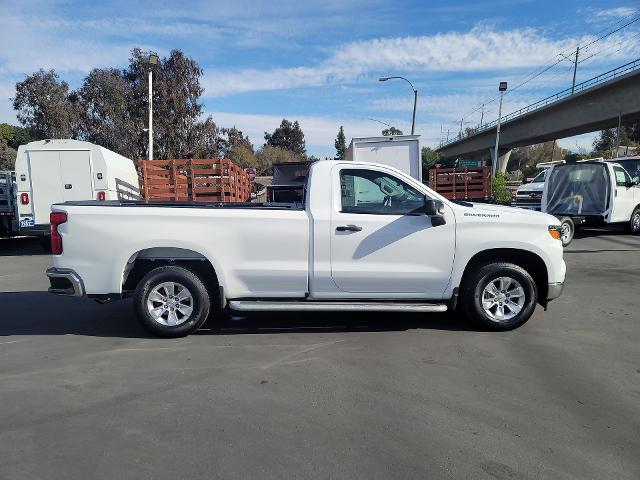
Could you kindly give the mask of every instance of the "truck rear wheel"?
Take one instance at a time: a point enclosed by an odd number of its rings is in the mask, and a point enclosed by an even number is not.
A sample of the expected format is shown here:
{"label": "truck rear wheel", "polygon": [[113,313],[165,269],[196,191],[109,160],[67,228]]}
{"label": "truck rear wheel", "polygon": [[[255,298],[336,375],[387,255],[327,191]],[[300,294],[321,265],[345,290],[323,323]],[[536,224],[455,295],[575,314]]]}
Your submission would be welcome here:
{"label": "truck rear wheel", "polygon": [[194,332],[205,322],[209,314],[210,306],[210,299],[208,291],[201,279],[193,272],[185,268],[176,266],[164,266],[152,270],[145,275],[138,284],[134,296],[134,307],[138,318],[146,329],[159,336],[166,337],[182,337]]}
{"label": "truck rear wheel", "polygon": [[493,263],[484,265],[471,272],[464,282],[462,292],[462,307],[469,320],[483,329],[501,331],[514,329],[524,324],[534,312],[537,301],[537,287],[531,276],[522,268],[512,263]]}

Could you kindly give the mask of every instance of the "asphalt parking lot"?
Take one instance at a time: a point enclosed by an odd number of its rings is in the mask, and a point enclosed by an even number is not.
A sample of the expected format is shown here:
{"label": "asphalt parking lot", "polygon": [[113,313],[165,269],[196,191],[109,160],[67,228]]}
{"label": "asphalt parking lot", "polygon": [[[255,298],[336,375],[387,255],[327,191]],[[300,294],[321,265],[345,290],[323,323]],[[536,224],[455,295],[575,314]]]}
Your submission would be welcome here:
{"label": "asphalt parking lot", "polygon": [[184,339],[167,340],[151,338],[135,321],[129,301],[100,305],[85,299],[61,298],[45,293],[48,284],[43,273],[51,261],[32,239],[0,240],[0,479],[318,478],[377,479],[473,478],[640,479],[640,239],[617,232],[591,231],[578,237],[566,251],[568,275],[565,294],[515,332],[480,333],[452,316],[258,315],[232,321],[220,334],[204,331]]}

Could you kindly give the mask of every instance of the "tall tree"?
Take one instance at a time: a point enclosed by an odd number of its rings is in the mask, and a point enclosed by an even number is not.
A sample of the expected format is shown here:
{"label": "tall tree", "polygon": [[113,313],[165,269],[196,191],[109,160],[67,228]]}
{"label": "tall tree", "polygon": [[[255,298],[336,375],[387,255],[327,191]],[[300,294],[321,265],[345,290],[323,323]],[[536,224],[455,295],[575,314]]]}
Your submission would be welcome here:
{"label": "tall tree", "polygon": [[7,142],[4,138],[0,138],[0,171],[5,170],[14,170],[15,166],[16,150],[10,147]]}
{"label": "tall tree", "polygon": [[[204,127],[211,133],[211,125],[198,125],[202,110],[202,104],[198,101],[204,89],[200,85],[202,70],[195,61],[179,50],[171,50],[169,57],[160,58],[158,65],[152,66],[148,63],[149,53],[137,48],[132,50],[128,68],[124,72],[124,77],[130,83],[132,91],[131,108],[134,116],[142,121],[142,125],[147,125],[146,117],[148,109],[148,70],[153,68],[154,153],[157,158],[176,158],[183,157],[195,147],[189,144],[190,130],[197,126],[201,132]],[[146,151],[146,140],[144,134],[139,139],[138,151]],[[202,146],[209,151],[211,146]]]}
{"label": "tall tree", "polygon": [[256,168],[258,164],[252,144],[248,137],[235,127],[229,128],[222,128],[220,141],[221,155],[235,163],[243,168],[251,167]]}
{"label": "tall tree", "polygon": [[78,93],[81,107],[81,126],[82,132],[80,136],[89,141],[118,152],[126,157],[135,158],[140,157],[139,145],[143,127],[142,119],[134,117],[134,111],[130,108],[133,95],[131,85],[125,78],[120,70],[114,69],[94,69],[88,75]]}
{"label": "tall tree", "polygon": [[282,163],[299,161],[301,159],[298,155],[291,151],[278,146],[273,146],[266,144],[256,153],[257,165],[257,175],[271,175],[273,171],[272,167],[274,163]]}
{"label": "tall tree", "polygon": [[148,127],[148,72],[153,67],[154,139],[154,153],[156,158],[189,158],[200,155],[218,156],[220,152],[220,131],[210,117],[202,119],[202,105],[199,100],[203,90],[199,83],[202,71],[195,61],[176,49],[152,67],[148,63],[149,52],[133,49],[126,69],[96,69],[89,73],[79,91],[70,91],[67,83],[60,80],[56,72],[40,70],[17,84],[14,105],[20,122],[39,138],[61,138],[70,137],[89,140],[134,159],[147,157],[148,137],[144,130]]}
{"label": "tall tree", "polygon": [[385,136],[390,136],[403,135],[403,132],[397,128],[393,126],[389,127],[389,128],[382,130],[382,135]]}
{"label": "tall tree", "polygon": [[31,141],[34,140],[31,136],[29,131],[23,128],[4,123],[0,123],[0,170],[14,170],[15,166],[15,161],[18,147]]}
{"label": "tall tree", "polygon": [[60,81],[59,77],[54,70],[45,71],[41,69],[16,84],[16,95],[13,99],[13,104],[18,120],[38,138],[67,138],[74,137],[78,129],[79,119],[79,112],[77,95],[69,90],[69,85],[64,81]]}
{"label": "tall tree", "polygon": [[421,150],[421,156],[423,172],[427,171],[430,168],[440,161],[442,157],[440,153],[428,147],[423,147]]}
{"label": "tall tree", "polygon": [[343,126],[340,126],[334,145],[336,150],[336,159],[342,160],[345,159],[346,149],[347,149],[346,144],[346,140],[344,132]]}
{"label": "tall tree", "polygon": [[594,151],[603,156],[609,157],[616,144],[616,129],[610,128],[612,129],[606,129],[600,132],[599,136],[595,140],[594,138],[593,147]]}
{"label": "tall tree", "polygon": [[279,147],[287,151],[292,152],[301,158],[305,157],[306,153],[306,148],[304,134],[297,120],[292,123],[288,119],[283,119],[279,127],[276,128],[272,134],[265,132],[264,137],[267,145],[274,147]]}

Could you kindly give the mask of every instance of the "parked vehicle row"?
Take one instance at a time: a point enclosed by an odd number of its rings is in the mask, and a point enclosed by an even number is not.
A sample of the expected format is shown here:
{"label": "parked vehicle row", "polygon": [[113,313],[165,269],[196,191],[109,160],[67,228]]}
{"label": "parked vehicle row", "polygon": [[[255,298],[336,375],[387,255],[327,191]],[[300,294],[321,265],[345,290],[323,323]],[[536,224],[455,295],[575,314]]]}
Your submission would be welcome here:
{"label": "parked vehicle row", "polygon": [[508,207],[448,201],[411,176],[386,165],[346,161],[314,161],[306,181],[304,203],[278,204],[198,204],[190,202],[89,201],[60,203],[51,207],[53,266],[47,273],[53,294],[88,296],[105,302],[133,295],[137,316],[146,327],[161,336],[180,336],[193,332],[208,319],[215,322],[226,309],[241,311],[350,311],[439,312],[461,308],[471,320],[486,329],[503,330],[515,328],[528,321],[538,303],[544,306],[562,292],[565,272],[559,222],[550,215]]}

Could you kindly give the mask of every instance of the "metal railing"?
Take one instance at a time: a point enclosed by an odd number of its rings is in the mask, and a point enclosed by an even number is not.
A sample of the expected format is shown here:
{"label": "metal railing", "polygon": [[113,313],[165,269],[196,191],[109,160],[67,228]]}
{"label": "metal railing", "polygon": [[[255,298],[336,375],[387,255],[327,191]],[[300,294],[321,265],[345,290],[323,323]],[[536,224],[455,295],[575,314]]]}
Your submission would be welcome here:
{"label": "metal railing", "polygon": [[[585,91],[595,86],[625,75],[634,70],[640,69],[640,58],[580,83],[576,84],[574,88],[568,88],[534,103],[506,115],[501,118],[501,124],[504,124],[521,116],[540,109],[558,101],[572,96]],[[490,130],[497,127],[498,119],[472,129],[468,134],[464,134],[446,142],[443,142],[439,148],[452,144],[487,130]]]}

